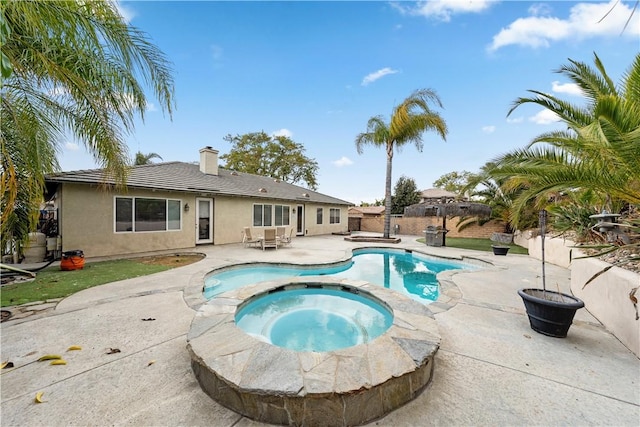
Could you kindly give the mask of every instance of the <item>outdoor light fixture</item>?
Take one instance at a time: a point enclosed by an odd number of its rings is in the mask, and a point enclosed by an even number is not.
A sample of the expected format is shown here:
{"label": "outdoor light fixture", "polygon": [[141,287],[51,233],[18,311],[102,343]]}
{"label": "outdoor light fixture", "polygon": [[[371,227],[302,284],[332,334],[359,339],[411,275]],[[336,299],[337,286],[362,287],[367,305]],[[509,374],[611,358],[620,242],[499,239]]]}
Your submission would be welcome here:
{"label": "outdoor light fixture", "polygon": [[188,203],[185,203],[184,207],[184,211],[187,212],[189,211],[190,207]]}

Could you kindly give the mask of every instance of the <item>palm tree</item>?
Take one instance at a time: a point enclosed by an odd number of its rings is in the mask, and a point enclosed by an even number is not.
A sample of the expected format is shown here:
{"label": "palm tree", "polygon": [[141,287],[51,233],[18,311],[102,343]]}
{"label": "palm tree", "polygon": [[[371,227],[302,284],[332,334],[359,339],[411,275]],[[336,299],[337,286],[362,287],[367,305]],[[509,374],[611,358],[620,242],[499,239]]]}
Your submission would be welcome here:
{"label": "palm tree", "polygon": [[158,154],[154,152],[145,154],[141,153],[143,152],[138,151],[135,156],[134,165],[147,165],[152,163],[152,159],[156,158],[162,160],[164,159]]}
{"label": "palm tree", "polygon": [[385,190],[385,203],[384,238],[390,238],[390,221],[392,200],[391,196],[392,184],[392,164],[394,149],[399,150],[408,143],[413,143],[419,152],[423,150],[422,134],[429,130],[434,130],[446,141],[447,128],[445,120],[437,113],[431,110],[429,104],[434,103],[442,109],[442,104],[436,93],[429,89],[422,89],[414,92],[394,109],[388,125],[381,116],[375,116],[369,119],[367,125],[367,132],[361,133],[357,136],[355,142],[358,153],[362,154],[363,146],[369,144],[379,147],[385,147],[387,156]]}
{"label": "palm tree", "polygon": [[618,200],[636,204],[640,203],[640,54],[636,55],[634,62],[625,74],[619,88],[614,84],[597,55],[593,56],[596,70],[581,62],[571,60],[557,71],[565,75],[581,88],[586,104],[576,105],[539,91],[531,90],[535,97],[518,98],[510,110],[509,115],[521,105],[531,103],[539,105],[555,113],[566,126],[566,130],[548,132],[537,136],[525,149],[517,149],[494,160],[496,166],[489,172],[493,177],[505,178],[507,188],[524,188],[515,200],[512,213],[516,223],[530,201],[534,202],[538,208],[543,208],[554,193],[592,190],[609,200]]}
{"label": "palm tree", "polygon": [[1,116],[0,130],[2,237],[11,236],[17,242],[26,240],[28,231],[35,229],[39,204],[42,200],[45,174],[59,170],[56,156],[60,144],[70,136],[82,142],[102,167],[122,185],[126,183],[129,160],[124,137],[133,131],[135,116],[143,119],[147,104],[143,83],[149,85],[165,111],[171,116],[174,107],[173,82],[169,62],[141,31],[127,24],[117,11],[113,2],[106,0],[82,1],[45,1],[3,0],[0,12],[0,31],[2,80],[0,112]]}

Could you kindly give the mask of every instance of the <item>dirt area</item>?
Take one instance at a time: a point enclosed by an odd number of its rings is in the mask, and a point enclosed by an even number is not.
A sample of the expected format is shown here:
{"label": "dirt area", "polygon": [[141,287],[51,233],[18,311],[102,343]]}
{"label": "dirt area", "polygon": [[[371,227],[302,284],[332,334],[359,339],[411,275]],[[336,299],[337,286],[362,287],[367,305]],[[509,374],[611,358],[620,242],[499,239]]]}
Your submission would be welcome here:
{"label": "dirt area", "polygon": [[161,255],[138,258],[135,260],[144,264],[168,266],[173,268],[191,264],[199,261],[204,258],[204,254],[192,253],[181,253],[177,254]]}

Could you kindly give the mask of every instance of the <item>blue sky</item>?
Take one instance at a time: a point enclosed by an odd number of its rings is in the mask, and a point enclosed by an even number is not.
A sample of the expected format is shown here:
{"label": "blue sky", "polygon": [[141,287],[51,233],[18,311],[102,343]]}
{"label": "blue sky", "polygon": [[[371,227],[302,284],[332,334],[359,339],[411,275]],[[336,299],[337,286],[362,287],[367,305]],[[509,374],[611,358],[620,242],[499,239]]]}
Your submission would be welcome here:
{"label": "blue sky", "polygon": [[[381,115],[388,119],[393,107],[417,89],[432,88],[442,100],[444,109],[435,108],[447,122],[449,132],[445,143],[435,133],[425,133],[422,153],[410,144],[394,156],[392,185],[402,176],[414,179],[419,189],[431,188],[434,180],[453,170],[476,172],[488,161],[515,148],[524,147],[534,136],[560,126],[537,106],[525,105],[506,118],[513,101],[533,89],[551,93],[576,103],[580,101],[579,92],[556,70],[570,59],[593,64],[593,52],[597,53],[611,77],[618,83],[640,49],[640,10],[622,33],[634,2],[622,0],[602,22],[598,23],[616,1],[471,1],[450,0],[422,2],[304,1],[271,2],[223,1],[153,1],[121,2],[117,5],[130,24],[144,31],[173,63],[177,109],[172,120],[164,115],[153,98],[145,119],[127,139],[132,157],[137,151],[158,153],[166,161],[198,161],[200,147],[211,146],[224,155],[231,148],[223,136],[262,131],[272,134],[284,133],[306,148],[305,154],[319,163],[318,191],[358,204],[384,198],[386,155],[384,149],[368,146],[360,156],[353,142],[372,116]],[[98,167],[82,145],[69,140],[61,146],[60,164],[65,171]]]}

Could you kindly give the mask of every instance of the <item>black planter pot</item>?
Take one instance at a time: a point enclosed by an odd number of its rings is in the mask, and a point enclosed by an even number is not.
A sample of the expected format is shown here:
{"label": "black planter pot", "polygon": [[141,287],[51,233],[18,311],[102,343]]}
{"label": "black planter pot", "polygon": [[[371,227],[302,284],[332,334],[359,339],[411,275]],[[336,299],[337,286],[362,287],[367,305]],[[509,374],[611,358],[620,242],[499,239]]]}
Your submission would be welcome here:
{"label": "black planter pot", "polygon": [[576,311],[584,306],[584,302],[576,297],[553,291],[544,291],[541,289],[519,289],[518,294],[522,297],[529,320],[531,328],[535,331],[542,334],[554,337],[566,337],[573,320]]}
{"label": "black planter pot", "polygon": [[492,245],[492,247],[494,255],[497,255],[506,256],[508,251],[511,248],[508,246],[504,246]]}

